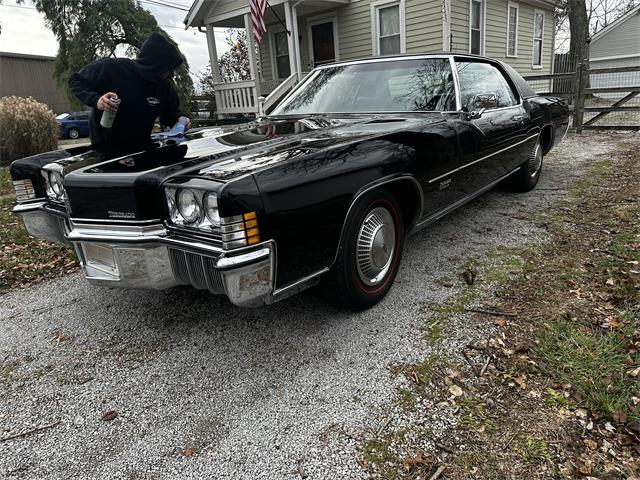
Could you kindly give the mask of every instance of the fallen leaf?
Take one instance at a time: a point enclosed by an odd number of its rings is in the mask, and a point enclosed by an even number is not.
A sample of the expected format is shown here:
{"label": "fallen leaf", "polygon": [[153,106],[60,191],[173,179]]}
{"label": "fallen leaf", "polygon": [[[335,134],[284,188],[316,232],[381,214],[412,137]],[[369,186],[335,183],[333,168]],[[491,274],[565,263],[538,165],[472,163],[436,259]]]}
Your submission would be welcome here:
{"label": "fallen leaf", "polygon": [[456,397],[462,396],[463,395],[463,391],[459,386],[454,384],[454,385],[449,386],[449,392]]}
{"label": "fallen leaf", "polygon": [[118,415],[118,414],[116,411],[112,410],[113,411],[108,411],[103,414],[102,419],[104,421],[111,421],[115,419]]}
{"label": "fallen leaf", "polygon": [[189,448],[185,448],[182,452],[182,455],[189,457],[193,456],[196,452],[196,449],[192,447],[187,447]]}
{"label": "fallen leaf", "polygon": [[583,441],[586,446],[590,449],[593,450],[597,450],[598,444],[597,442],[591,439],[585,438]]}
{"label": "fallen leaf", "polygon": [[507,325],[507,321],[505,318],[501,317],[497,318],[493,318],[492,322],[495,326],[504,327]]}
{"label": "fallen leaf", "polygon": [[614,413],[612,417],[615,424],[619,424],[618,425],[626,423],[627,419],[627,415],[626,412],[622,411],[618,411]]}
{"label": "fallen leaf", "polygon": [[608,278],[606,282],[607,285],[613,285],[615,284],[615,280],[612,278]]}
{"label": "fallen leaf", "polygon": [[640,367],[638,367],[632,370],[627,371],[627,374],[633,377],[638,377],[636,376],[640,375]]}
{"label": "fallen leaf", "polygon": [[586,418],[588,415],[588,413],[586,409],[582,408],[578,408],[577,410],[576,408],[575,415],[579,418]]}
{"label": "fallen leaf", "polygon": [[526,389],[526,381],[525,376],[522,375],[514,378],[514,380],[522,390]]}

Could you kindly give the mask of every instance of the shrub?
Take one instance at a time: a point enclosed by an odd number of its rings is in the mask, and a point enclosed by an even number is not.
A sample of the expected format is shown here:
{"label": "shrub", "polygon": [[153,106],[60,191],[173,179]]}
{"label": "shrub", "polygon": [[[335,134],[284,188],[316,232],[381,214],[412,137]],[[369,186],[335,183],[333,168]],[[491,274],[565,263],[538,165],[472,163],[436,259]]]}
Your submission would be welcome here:
{"label": "shrub", "polygon": [[48,106],[37,101],[31,97],[25,98],[14,96],[0,97],[0,165],[8,165],[12,160],[56,149],[58,140],[58,127],[55,116]]}

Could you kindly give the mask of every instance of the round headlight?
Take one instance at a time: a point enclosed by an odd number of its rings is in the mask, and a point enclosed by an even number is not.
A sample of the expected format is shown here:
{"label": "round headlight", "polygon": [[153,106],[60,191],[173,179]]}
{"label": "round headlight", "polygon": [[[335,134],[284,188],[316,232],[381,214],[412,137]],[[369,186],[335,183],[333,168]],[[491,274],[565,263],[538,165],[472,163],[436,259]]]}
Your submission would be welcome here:
{"label": "round headlight", "polygon": [[213,226],[220,226],[220,218],[218,206],[217,196],[212,193],[208,193],[205,197],[204,201],[204,205],[205,213],[208,219]]}
{"label": "round headlight", "polygon": [[187,189],[182,189],[178,191],[177,200],[177,207],[184,220],[188,223],[195,223],[200,217],[201,209],[196,197],[196,195],[194,191]]}
{"label": "round headlight", "polygon": [[49,172],[49,181],[53,192],[58,198],[64,195],[63,179],[61,174],[57,172]]}

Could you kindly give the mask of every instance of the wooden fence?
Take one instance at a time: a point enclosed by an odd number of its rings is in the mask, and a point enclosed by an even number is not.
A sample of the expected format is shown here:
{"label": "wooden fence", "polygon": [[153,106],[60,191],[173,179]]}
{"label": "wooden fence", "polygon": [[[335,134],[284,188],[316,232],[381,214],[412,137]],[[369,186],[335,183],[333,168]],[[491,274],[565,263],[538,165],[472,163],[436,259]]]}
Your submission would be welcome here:
{"label": "wooden fence", "polygon": [[632,66],[608,68],[585,68],[585,62],[580,62],[574,71],[542,75],[524,76],[538,94],[562,96],[571,103],[573,110],[573,126],[579,134],[586,129],[599,129],[640,130],[640,105],[637,101],[640,94],[640,66]]}

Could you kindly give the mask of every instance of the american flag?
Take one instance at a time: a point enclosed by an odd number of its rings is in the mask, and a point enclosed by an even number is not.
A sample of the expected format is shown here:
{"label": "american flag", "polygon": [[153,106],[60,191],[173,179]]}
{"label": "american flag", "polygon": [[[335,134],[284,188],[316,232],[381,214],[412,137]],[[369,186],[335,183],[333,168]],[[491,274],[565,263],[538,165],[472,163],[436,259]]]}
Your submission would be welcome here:
{"label": "american flag", "polygon": [[251,14],[255,38],[256,42],[258,45],[261,43],[262,39],[266,33],[265,16],[267,5],[267,0],[251,0],[250,5]]}

